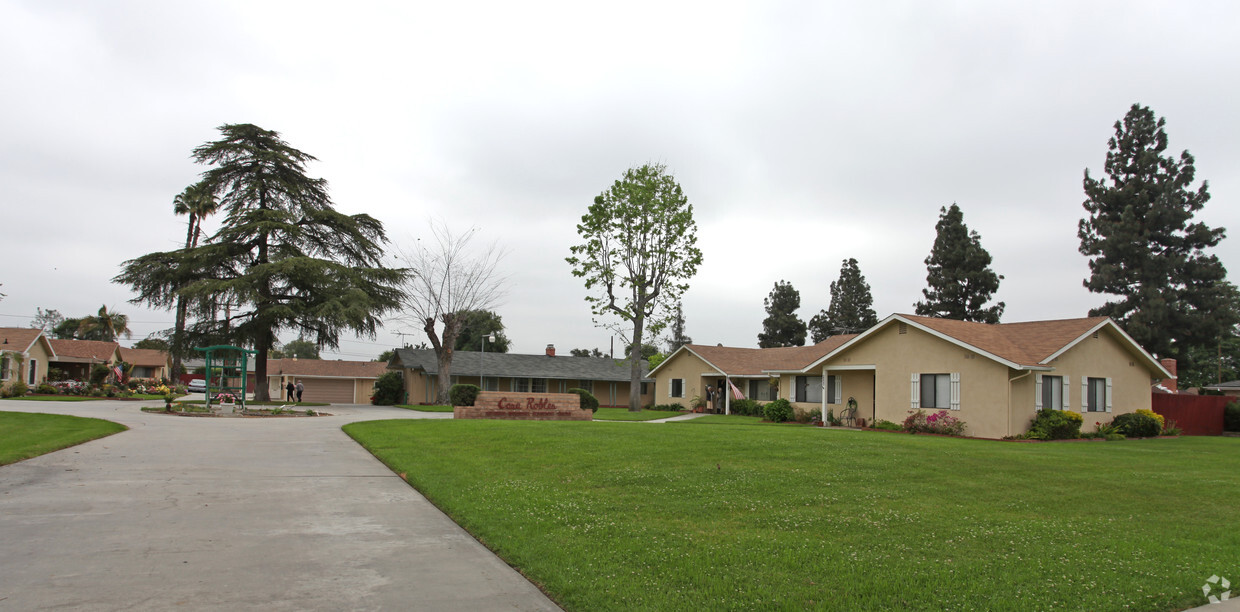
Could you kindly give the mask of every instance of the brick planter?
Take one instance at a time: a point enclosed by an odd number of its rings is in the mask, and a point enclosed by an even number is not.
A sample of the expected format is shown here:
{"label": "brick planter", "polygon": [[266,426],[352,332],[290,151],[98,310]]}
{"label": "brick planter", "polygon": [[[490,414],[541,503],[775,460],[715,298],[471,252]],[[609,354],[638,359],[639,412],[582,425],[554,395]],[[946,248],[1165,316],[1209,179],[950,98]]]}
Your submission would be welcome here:
{"label": "brick planter", "polygon": [[505,392],[480,392],[473,406],[455,406],[453,411],[455,419],[491,419],[514,420],[578,420],[583,421],[592,420],[593,412],[580,409],[580,396],[569,393],[527,393]]}

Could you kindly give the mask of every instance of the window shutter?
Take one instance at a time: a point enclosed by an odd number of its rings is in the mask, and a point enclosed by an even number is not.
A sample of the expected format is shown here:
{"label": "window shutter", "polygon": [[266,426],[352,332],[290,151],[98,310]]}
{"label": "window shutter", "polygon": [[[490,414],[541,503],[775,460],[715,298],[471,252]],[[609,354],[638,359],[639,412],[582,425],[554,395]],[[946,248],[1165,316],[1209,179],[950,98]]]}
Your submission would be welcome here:
{"label": "window shutter", "polygon": [[1070,396],[1070,384],[1069,377],[1065,375],[1063,378],[1062,395],[1062,402],[1063,410],[1068,411],[1070,408],[1069,394]]}
{"label": "window shutter", "polygon": [[836,404],[842,403],[842,378],[838,375],[834,377],[834,398]]}
{"label": "window shutter", "polygon": [[951,373],[950,378],[951,391],[950,404],[950,408],[953,410],[960,410],[960,373]]}
{"label": "window shutter", "polygon": [[1083,376],[1081,382],[1081,412],[1083,413],[1090,410],[1089,399],[1088,377]]}
{"label": "window shutter", "polygon": [[920,407],[920,373],[912,373],[911,378],[911,410],[918,410]]}
{"label": "window shutter", "polygon": [[1041,411],[1043,407],[1042,401],[1043,374],[1037,373],[1035,376],[1035,411]]}
{"label": "window shutter", "polygon": [[1105,411],[1109,413],[1112,412],[1112,378],[1106,378],[1105,403]]}
{"label": "window shutter", "polygon": [[674,379],[669,378],[668,382],[669,384],[667,394],[668,398],[672,397],[673,385],[673,381]]}

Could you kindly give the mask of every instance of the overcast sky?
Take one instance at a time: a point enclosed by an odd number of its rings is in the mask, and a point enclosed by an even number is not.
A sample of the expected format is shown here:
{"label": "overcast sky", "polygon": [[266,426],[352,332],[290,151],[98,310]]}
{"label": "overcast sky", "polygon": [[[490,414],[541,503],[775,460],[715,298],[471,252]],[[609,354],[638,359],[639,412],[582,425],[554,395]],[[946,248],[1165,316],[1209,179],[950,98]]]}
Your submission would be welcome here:
{"label": "overcast sky", "polygon": [[[319,158],[308,173],[327,179],[336,208],[381,219],[394,243],[426,238],[430,218],[499,242],[509,253],[502,266],[511,281],[501,313],[516,352],[609,346],[610,333],[592,325],[583,285],[564,260],[588,205],[630,166],[665,163],[693,204],[704,261],[684,300],[688,334],[698,343],[754,346],[765,315],[762,302],[778,279],[801,291],[803,320],[826,308],[842,258],[855,257],[872,288],[878,315],[910,311],[920,298],[940,207],[956,202],[1005,277],[995,298],[1007,302],[1004,322],[1079,317],[1107,299],[1082,288],[1088,265],[1077,249],[1084,169],[1100,177],[1113,125],[1137,101],[1166,119],[1172,154],[1190,150],[1213,198],[1197,219],[1240,233],[1240,121],[1236,112],[1239,4],[1232,2],[667,2],[238,2],[0,1],[0,201],[3,210],[0,326],[27,326],[39,306],[82,317],[105,304],[129,315],[135,340],[172,325],[173,314],[129,304],[130,290],[110,282],[126,259],[183,246],[186,219],[172,214],[171,200],[204,170],[188,157],[224,123],[251,123],[280,132],[289,144]],[[375,340],[347,337],[333,357],[370,360],[413,328],[393,322]],[[1239,235],[1215,250],[1227,266],[1240,267]]]}

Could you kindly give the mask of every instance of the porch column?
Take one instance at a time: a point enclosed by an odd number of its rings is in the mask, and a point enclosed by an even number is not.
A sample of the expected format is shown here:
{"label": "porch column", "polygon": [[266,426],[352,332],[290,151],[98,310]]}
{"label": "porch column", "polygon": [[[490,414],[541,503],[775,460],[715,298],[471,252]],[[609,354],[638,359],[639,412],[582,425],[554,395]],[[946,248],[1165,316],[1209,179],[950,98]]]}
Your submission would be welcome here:
{"label": "porch column", "polygon": [[725,380],[727,384],[726,389],[722,390],[725,395],[725,415],[730,415],[730,403],[732,395],[732,390],[731,392],[732,384],[729,376],[725,376]]}
{"label": "porch column", "polygon": [[829,383],[829,369],[824,365],[821,376],[821,384],[822,388],[821,399],[821,419],[824,427],[828,425],[827,420],[827,399],[828,401],[827,387]]}

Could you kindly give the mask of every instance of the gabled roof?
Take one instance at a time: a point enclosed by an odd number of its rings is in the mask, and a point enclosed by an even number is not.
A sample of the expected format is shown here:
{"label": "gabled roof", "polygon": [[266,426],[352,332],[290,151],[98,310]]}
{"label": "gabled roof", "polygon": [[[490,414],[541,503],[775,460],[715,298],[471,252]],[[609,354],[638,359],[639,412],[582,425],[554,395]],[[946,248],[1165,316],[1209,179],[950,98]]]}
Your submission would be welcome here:
{"label": "gabled roof", "polygon": [[742,348],[691,344],[685,345],[661,364],[670,362],[676,354],[685,351],[695,355],[722,375],[729,376],[763,376],[773,372],[798,371],[855,336],[853,335],[831,336],[820,343],[808,346],[765,348]]}
{"label": "gabled roof", "polygon": [[331,378],[365,378],[370,379],[377,378],[387,372],[388,366],[387,362],[307,359],[268,359],[267,364],[267,377],[278,376],[297,376]]}
{"label": "gabled roof", "polygon": [[1117,334],[1133,353],[1141,356],[1149,369],[1168,377],[1172,376],[1156,359],[1142,348],[1109,317],[1097,317],[999,324],[978,323],[903,314],[894,314],[807,366],[806,370],[815,367],[859,343],[886,326],[897,323],[906,324],[1018,370],[1052,370],[1048,363],[1084,339],[1108,327]]}
{"label": "gabled roof", "polygon": [[119,348],[119,343],[113,342],[78,340],[52,339],[50,342],[57,360],[66,361],[77,361],[106,362],[111,360]]}
{"label": "gabled roof", "polygon": [[[454,351],[452,363],[452,373],[462,376],[475,376],[480,373],[487,377],[520,378],[524,377],[572,380],[630,381],[630,365],[628,361],[594,357],[556,356],[466,351]],[[398,349],[389,367],[424,371],[429,375],[438,374],[438,361],[433,349],[403,349]],[[643,373],[648,372],[648,366],[644,360],[640,366]]]}
{"label": "gabled roof", "polygon": [[20,353],[24,353],[30,349],[37,341],[39,337],[43,334],[43,330],[32,328],[9,328],[0,328],[0,350],[7,351],[15,351]]}
{"label": "gabled roof", "polygon": [[169,360],[169,356],[166,352],[154,349],[140,349],[120,347],[119,352],[121,360],[133,365],[147,367],[167,367]]}

